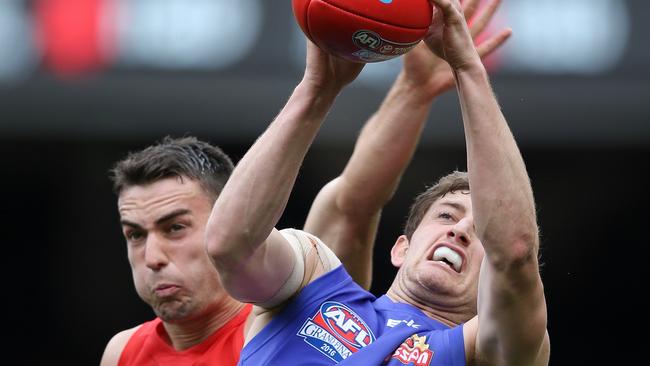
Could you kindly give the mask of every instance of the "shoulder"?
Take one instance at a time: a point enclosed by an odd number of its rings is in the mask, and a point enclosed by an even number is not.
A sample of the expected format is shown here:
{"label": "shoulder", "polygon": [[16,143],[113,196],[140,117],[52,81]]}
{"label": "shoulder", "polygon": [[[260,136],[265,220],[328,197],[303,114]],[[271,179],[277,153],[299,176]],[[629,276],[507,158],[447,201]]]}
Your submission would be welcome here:
{"label": "shoulder", "polygon": [[[305,273],[316,272],[317,275],[305,276],[305,284],[312,281],[321,275],[330,271],[339,266],[341,262],[334,252],[318,237],[305,231],[294,229],[284,229],[279,232],[290,245],[294,251],[297,260],[303,262]],[[316,261],[310,265],[310,261]]]}
{"label": "shoulder", "polygon": [[117,365],[119,361],[121,354],[132,335],[142,326],[140,325],[136,326],[136,327],[122,331],[114,335],[108,343],[104,351],[101,361],[100,366],[110,366]]}
{"label": "shoulder", "polygon": [[[317,279],[330,272],[341,265],[340,261],[329,247],[322,242],[318,237],[304,231],[295,229],[284,229],[279,232],[289,244],[295,255],[294,269],[289,279],[283,288],[284,292],[277,295],[287,300],[311,283]],[[270,308],[275,306],[265,306],[263,307]],[[291,282],[291,286],[286,285]]]}

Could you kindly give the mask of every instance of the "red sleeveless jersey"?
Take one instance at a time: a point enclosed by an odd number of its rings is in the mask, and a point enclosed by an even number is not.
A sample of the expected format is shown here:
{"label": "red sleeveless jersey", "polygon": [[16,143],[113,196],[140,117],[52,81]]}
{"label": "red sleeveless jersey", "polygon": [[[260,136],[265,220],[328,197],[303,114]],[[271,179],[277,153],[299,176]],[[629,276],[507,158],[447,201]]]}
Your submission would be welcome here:
{"label": "red sleeveless jersey", "polygon": [[165,341],[165,331],[160,317],[145,323],[131,336],[123,350],[119,360],[118,366],[127,366],[136,365],[140,366],[153,365],[196,365],[235,366],[238,362],[240,353],[244,343],[244,329],[247,317],[252,309],[252,305],[246,305],[235,317],[202,342],[186,350],[177,351]]}

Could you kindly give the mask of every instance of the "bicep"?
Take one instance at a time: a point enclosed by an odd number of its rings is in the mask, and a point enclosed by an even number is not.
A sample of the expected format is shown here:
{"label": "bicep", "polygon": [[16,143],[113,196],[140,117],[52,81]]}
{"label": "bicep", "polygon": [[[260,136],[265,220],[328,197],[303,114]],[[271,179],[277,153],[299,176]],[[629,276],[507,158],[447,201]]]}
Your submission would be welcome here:
{"label": "bicep", "polygon": [[219,272],[222,283],[231,296],[242,302],[255,303],[266,302],[274,296],[287,280],[294,269],[296,261],[296,257],[290,245],[280,232],[274,228],[264,242],[251,253],[243,258],[233,259],[227,263],[223,262],[215,263]]}
{"label": "bicep", "polygon": [[273,297],[262,302],[255,303],[256,305],[267,309],[271,309],[275,308],[286,301],[306,286],[324,274],[339,266],[341,263],[334,253],[318,238],[301,230],[289,229],[285,229],[280,233],[286,239],[294,253],[295,260],[293,269],[284,283],[273,296]]}
{"label": "bicep", "polygon": [[233,260],[234,265],[217,265],[222,283],[231,296],[242,302],[252,303],[263,308],[276,308],[294,295],[309,283],[342,263],[331,250],[316,237],[300,230],[288,229],[280,231],[273,229],[266,241],[251,255],[244,260]]}

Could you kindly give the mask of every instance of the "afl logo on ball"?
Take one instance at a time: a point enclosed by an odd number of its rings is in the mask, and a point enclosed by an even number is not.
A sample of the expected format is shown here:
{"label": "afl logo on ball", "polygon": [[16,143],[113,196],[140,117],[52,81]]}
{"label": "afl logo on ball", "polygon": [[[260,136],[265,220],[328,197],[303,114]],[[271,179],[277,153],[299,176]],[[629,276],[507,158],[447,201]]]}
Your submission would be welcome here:
{"label": "afl logo on ball", "polygon": [[367,30],[360,30],[355,32],[353,36],[353,41],[356,46],[362,49],[371,50],[377,50],[381,45],[383,40],[381,38],[377,33]]}
{"label": "afl logo on ball", "polygon": [[401,55],[407,52],[415,46],[416,46],[418,42],[406,43],[399,43],[384,39],[378,34],[369,30],[358,30],[353,35],[353,42],[360,50],[354,53],[354,55],[364,61],[369,62],[387,60]]}

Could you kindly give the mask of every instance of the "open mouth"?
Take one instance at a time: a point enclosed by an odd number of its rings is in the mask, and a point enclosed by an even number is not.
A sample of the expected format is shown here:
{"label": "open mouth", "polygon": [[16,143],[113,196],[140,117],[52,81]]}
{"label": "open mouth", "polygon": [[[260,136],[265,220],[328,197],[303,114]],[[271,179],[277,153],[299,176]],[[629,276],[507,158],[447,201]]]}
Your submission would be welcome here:
{"label": "open mouth", "polygon": [[443,263],[447,265],[453,269],[458,273],[460,273],[463,261],[461,256],[455,251],[448,247],[444,246],[440,246],[434,251],[433,255],[432,260]]}

